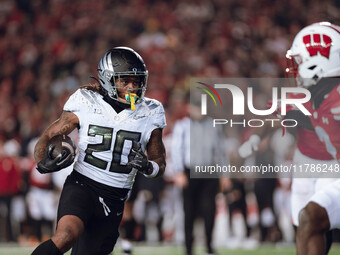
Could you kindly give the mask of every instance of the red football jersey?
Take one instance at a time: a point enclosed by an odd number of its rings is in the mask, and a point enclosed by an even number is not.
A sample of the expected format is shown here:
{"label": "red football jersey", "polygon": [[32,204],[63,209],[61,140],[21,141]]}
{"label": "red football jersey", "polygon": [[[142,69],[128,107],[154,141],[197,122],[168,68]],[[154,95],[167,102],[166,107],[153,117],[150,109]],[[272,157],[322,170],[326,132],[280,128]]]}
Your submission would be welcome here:
{"label": "red football jersey", "polygon": [[[298,128],[297,139],[297,146],[301,153],[308,157],[315,159],[322,160],[331,160],[333,159],[332,155],[328,152],[324,143],[320,141],[319,137],[318,136],[315,131],[310,130],[303,128]],[[313,109],[312,104],[309,100],[307,103],[304,103],[305,108],[311,113],[313,113]],[[289,94],[288,98],[301,98],[302,94]]]}
{"label": "red football jersey", "polygon": [[5,156],[7,157],[0,157],[0,196],[12,195],[16,195],[19,191],[20,190],[21,178],[21,174],[14,158],[13,157],[9,157]]}
{"label": "red football jersey", "polygon": [[301,153],[308,157],[315,159],[322,160],[331,160],[333,159],[332,155],[329,154],[324,143],[320,141],[315,131],[308,130],[304,128],[300,128],[298,129],[297,140],[297,146]]}
{"label": "red football jersey", "polygon": [[331,92],[327,95],[317,110],[313,110],[311,102],[308,102],[308,109],[312,114],[310,118],[314,127],[315,131],[319,138],[325,145],[327,152],[335,159],[340,160],[340,84],[333,88]]}

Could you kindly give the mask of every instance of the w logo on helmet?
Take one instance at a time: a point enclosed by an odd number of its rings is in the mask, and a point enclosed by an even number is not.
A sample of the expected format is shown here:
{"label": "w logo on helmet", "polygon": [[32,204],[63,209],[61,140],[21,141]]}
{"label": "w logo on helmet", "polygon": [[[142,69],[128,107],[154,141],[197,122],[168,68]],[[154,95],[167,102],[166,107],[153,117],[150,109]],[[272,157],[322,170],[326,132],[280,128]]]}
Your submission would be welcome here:
{"label": "w logo on helmet", "polygon": [[[306,48],[310,55],[310,56],[314,56],[317,55],[318,52],[323,56],[327,58],[329,58],[331,43],[332,45],[332,40],[329,36],[322,34],[324,35],[317,34],[313,34],[311,35],[305,35],[303,38],[303,43],[305,44]],[[321,38],[322,36],[323,43],[321,42]],[[312,39],[313,37],[313,41]]]}

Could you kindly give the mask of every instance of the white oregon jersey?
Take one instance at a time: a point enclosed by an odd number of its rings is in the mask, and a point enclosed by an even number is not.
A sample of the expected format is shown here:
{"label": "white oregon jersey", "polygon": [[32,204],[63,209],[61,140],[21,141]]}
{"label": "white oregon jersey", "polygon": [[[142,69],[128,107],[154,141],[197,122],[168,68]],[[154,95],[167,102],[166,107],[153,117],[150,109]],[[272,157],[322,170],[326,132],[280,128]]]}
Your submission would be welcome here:
{"label": "white oregon jersey", "polygon": [[166,126],[164,110],[162,104],[156,100],[145,98],[140,104],[136,104],[136,110],[125,109],[118,114],[108,103],[103,100],[103,96],[90,90],[83,89],[79,89],[73,94],[72,94],[64,106],[64,111],[69,111],[73,113],[78,117],[80,126],[79,133],[79,151],[78,160],[75,162],[74,169],[80,173],[98,182],[114,187],[131,189],[133,184],[135,175],[137,171],[136,169],[129,170],[126,166],[128,161],[128,157],[131,152],[132,142],[140,142],[144,151],[153,130],[157,128],[163,128]]}

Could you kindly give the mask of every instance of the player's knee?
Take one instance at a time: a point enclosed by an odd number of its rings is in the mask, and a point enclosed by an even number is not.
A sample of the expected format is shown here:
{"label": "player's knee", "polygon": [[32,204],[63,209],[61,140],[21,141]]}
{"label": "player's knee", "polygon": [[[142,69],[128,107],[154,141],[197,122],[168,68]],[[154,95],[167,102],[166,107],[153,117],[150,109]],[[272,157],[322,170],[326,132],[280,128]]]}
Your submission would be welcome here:
{"label": "player's knee", "polygon": [[299,213],[299,228],[302,229],[307,229],[311,223],[310,216],[307,210],[305,209],[307,208],[303,208]]}
{"label": "player's knee", "polygon": [[64,245],[70,245],[75,243],[79,236],[78,233],[78,231],[73,228],[69,226],[68,226],[64,228],[59,233],[59,235],[63,241]]}
{"label": "player's knee", "polygon": [[77,217],[75,218],[63,218],[59,221],[56,233],[52,239],[56,244],[57,247],[62,251],[66,251],[72,247],[76,242],[83,231],[84,227],[83,222]]}
{"label": "player's knee", "polygon": [[312,202],[309,202],[306,207],[301,210],[299,214],[299,227],[304,230],[310,232],[321,232],[325,231],[329,229],[329,221],[327,212],[324,208],[317,204]]}

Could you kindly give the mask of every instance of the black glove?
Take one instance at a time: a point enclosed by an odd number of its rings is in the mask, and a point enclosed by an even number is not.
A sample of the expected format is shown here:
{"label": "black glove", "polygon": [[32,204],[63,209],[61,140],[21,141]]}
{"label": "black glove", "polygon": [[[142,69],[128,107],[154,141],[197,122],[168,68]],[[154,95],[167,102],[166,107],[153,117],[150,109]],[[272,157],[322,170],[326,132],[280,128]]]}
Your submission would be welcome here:
{"label": "black glove", "polygon": [[60,153],[57,157],[53,159],[51,156],[52,152],[54,148],[54,145],[50,144],[46,150],[43,159],[38,163],[37,168],[38,171],[43,174],[48,173],[55,172],[60,170],[69,166],[73,163],[73,158],[71,153],[67,154],[64,154]]}
{"label": "black glove", "polygon": [[148,175],[152,173],[152,165],[149,161],[147,157],[144,153],[141,148],[141,143],[138,142],[132,149],[132,151],[131,156],[135,157],[130,161],[127,164],[127,166],[131,168],[135,168],[142,173]]}

